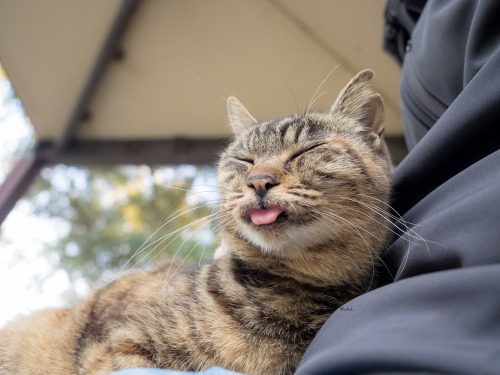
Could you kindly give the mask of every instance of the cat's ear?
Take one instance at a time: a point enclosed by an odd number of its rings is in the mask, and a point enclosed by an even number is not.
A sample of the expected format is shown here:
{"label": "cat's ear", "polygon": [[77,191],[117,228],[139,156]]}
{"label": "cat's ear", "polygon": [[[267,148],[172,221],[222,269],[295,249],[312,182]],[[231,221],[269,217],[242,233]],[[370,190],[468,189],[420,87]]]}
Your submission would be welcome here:
{"label": "cat's ear", "polygon": [[368,69],[360,72],[352,79],[340,93],[330,111],[333,114],[338,114],[355,119],[364,126],[365,130],[373,132],[380,136],[384,130],[384,107],[382,97],[378,94],[374,94],[370,88],[368,83],[374,78],[374,72]]}
{"label": "cat's ear", "polygon": [[258,125],[257,121],[241,103],[236,97],[231,96],[227,98],[227,107],[229,119],[231,125],[235,134],[237,135],[242,133],[246,130],[254,126]]}

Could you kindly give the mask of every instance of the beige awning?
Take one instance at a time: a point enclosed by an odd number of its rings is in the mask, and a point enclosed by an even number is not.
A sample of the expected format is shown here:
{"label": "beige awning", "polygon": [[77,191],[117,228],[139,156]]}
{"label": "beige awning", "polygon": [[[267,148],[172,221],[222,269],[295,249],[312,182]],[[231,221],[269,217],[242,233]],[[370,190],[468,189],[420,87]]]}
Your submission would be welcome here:
{"label": "beige awning", "polygon": [[[399,68],[382,50],[384,0],[151,0],[144,0],[139,3],[123,33],[120,45],[121,58],[112,62],[104,73],[88,105],[90,118],[75,130],[74,137],[81,139],[105,140],[116,139],[150,139],[179,137],[206,138],[228,135],[224,97],[235,94],[259,118],[267,118],[304,110],[321,82],[334,67],[340,65],[318,93],[328,92],[313,103],[316,108],[328,107],[347,80],[362,68],[373,68],[376,72],[375,88],[385,97],[388,135],[401,133],[398,106]],[[122,5],[120,0],[5,0],[0,3],[0,61],[6,71],[32,122],[39,138],[57,140],[63,132],[78,99],[86,84],[107,35]]]}

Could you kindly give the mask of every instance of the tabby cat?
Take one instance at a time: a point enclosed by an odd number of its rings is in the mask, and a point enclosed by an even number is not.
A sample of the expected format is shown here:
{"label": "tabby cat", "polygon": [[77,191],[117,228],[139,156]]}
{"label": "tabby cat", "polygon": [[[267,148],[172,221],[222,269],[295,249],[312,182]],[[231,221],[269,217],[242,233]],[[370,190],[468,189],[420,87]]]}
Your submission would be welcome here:
{"label": "tabby cat", "polygon": [[144,367],[197,370],[218,366],[247,374],[291,374],[320,327],[335,310],[353,298],[369,290],[379,255],[384,250],[391,231],[387,214],[391,169],[390,157],[382,137],[384,117],[382,98],[368,88],[374,72],[365,69],[354,77],[342,91],[330,110],[324,113],[307,111],[303,114],[258,123],[235,97],[228,98],[229,120],[237,136],[221,156],[218,169],[220,199],[221,235],[227,254],[204,266],[176,273],[172,279],[167,278],[168,267],[125,275],[95,292],[88,298],[67,309],[49,309],[15,320],[0,332],[0,374],[108,374],[115,370],[133,367]]}

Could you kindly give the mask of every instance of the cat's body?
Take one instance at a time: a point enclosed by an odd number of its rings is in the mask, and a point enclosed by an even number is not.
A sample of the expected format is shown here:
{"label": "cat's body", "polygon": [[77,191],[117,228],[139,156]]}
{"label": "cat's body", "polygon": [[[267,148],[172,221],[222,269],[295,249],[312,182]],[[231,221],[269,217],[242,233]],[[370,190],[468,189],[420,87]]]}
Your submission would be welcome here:
{"label": "cat's body", "polygon": [[114,370],[132,367],[157,367],[186,370],[196,370],[218,366],[249,374],[289,374],[293,372],[305,350],[320,327],[338,307],[370,288],[375,264],[389,237],[390,225],[386,216],[391,167],[387,149],[381,137],[383,126],[383,106],[380,98],[365,86],[374,73],[364,70],[348,84],[328,114],[312,113],[259,123],[233,97],[228,100],[230,120],[238,136],[221,157],[218,176],[221,199],[219,210],[223,241],[230,253],[200,268],[176,273],[171,280],[167,267],[154,271],[142,271],[119,278],[70,309],[45,310],[13,322],[0,332],[0,374],[107,374]]}

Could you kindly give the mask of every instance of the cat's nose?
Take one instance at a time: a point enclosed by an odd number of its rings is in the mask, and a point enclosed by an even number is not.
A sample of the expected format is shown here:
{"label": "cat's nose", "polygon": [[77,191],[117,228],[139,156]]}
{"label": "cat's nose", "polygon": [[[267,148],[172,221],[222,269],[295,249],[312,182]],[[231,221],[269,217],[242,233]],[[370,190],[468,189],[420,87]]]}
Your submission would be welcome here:
{"label": "cat's nose", "polygon": [[268,190],[274,186],[278,185],[277,181],[275,176],[269,173],[257,175],[252,175],[247,178],[247,183],[248,187],[255,189],[256,193],[261,197],[262,197],[266,194]]}

